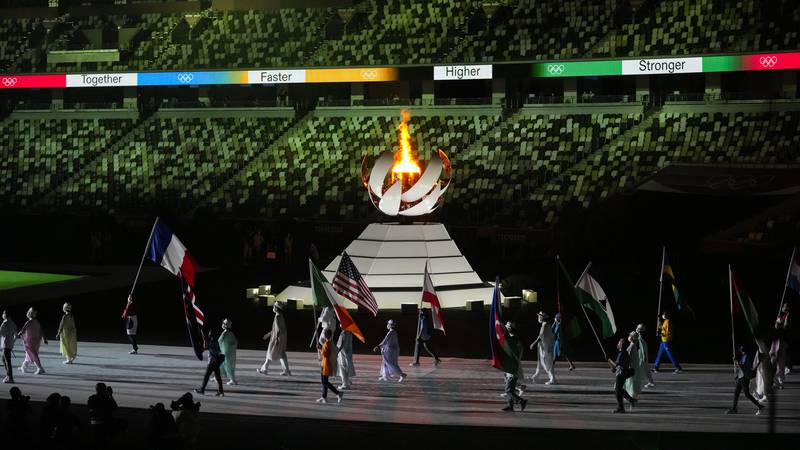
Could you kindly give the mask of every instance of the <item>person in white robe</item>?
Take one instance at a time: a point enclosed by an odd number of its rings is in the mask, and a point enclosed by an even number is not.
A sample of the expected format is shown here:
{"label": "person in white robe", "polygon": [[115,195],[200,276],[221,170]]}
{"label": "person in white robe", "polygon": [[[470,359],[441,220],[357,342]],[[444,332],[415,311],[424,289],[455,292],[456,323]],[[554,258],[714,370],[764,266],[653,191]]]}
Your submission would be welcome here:
{"label": "person in white robe", "polygon": [[288,337],[286,323],[283,314],[283,303],[279,302],[275,302],[273,306],[274,317],[271,331],[263,336],[263,340],[268,341],[268,345],[266,357],[264,364],[259,368],[255,370],[264,375],[268,375],[268,369],[271,362],[278,360],[281,364],[283,369],[282,376],[291,376],[286,350]]}
{"label": "person in white robe", "polygon": [[398,376],[398,382],[402,382],[405,379],[406,375],[399,366],[398,362],[399,354],[399,342],[396,330],[396,322],[391,318],[387,323],[387,328],[388,332],[381,343],[374,347],[373,352],[381,351],[382,361],[380,372],[379,381],[386,381],[393,376]]}
{"label": "person in white robe", "polygon": [[632,331],[628,337],[628,346],[626,350],[630,357],[630,367],[634,370],[634,374],[625,381],[624,388],[631,397],[637,399],[642,390],[643,386],[647,383],[649,371],[647,364],[646,356],[639,342],[639,336],[636,331]]}
{"label": "person in white robe", "polygon": [[549,380],[544,383],[551,386],[556,382],[554,373],[553,354],[553,344],[554,338],[550,324],[547,322],[549,315],[541,310],[538,314],[538,321],[541,325],[539,334],[536,340],[530,346],[531,350],[537,349],[538,356],[537,361],[537,366],[535,372],[531,377],[532,382],[536,383],[536,378],[543,370],[547,375]]}
{"label": "person in white robe", "polygon": [[[639,347],[642,357],[642,359],[645,364],[649,364],[649,353],[647,343],[644,338],[644,334],[646,330],[645,325],[640,323],[636,326],[636,331],[638,338],[638,343]],[[646,370],[645,372],[647,379],[647,383],[643,386],[646,388],[655,387],[655,384],[653,380],[652,375],[650,370]]]}
{"label": "person in white robe", "polygon": [[238,345],[238,341],[232,329],[232,320],[225,318],[222,323],[222,332],[218,339],[221,353],[225,356],[220,368],[221,376],[229,378],[227,385],[236,385],[237,383],[235,375],[236,355]]}
{"label": "person in white robe", "polygon": [[352,378],[356,376],[356,372],[353,361],[353,336],[351,332],[343,330],[339,335],[336,346],[338,350],[337,364],[338,374],[341,379],[340,389],[350,389],[352,385]]}

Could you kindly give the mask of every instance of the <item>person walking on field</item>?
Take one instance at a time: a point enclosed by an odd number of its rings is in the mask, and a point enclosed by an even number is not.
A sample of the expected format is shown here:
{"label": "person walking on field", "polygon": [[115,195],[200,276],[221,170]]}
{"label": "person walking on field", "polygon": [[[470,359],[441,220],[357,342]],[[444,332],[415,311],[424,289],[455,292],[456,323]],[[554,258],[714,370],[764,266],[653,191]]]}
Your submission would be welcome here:
{"label": "person walking on field", "polygon": [[283,369],[282,376],[291,376],[286,350],[287,344],[287,329],[283,313],[283,303],[275,302],[273,306],[274,317],[271,331],[263,336],[263,340],[268,341],[268,346],[266,358],[264,364],[256,371],[264,375],[268,374],[269,365],[271,361],[279,360]]}
{"label": "person walking on field", "polygon": [[333,386],[328,378],[333,374],[335,366],[336,356],[333,355],[331,339],[331,332],[330,328],[324,328],[322,334],[322,343],[318,347],[320,353],[321,369],[322,396],[316,400],[319,403],[327,403],[327,394],[329,390],[337,396],[337,402],[341,404],[343,394]]}
{"label": "person walking on field", "polygon": [[673,340],[673,327],[669,312],[665,311],[659,319],[658,328],[658,336],[662,340],[652,370],[654,372],[659,372],[660,363],[665,353],[675,368],[674,373],[679,374],[683,372],[682,367],[673,353],[670,345]]}
{"label": "person walking on field", "polygon": [[649,353],[647,343],[644,338],[644,334],[646,330],[645,324],[638,324],[636,328],[636,332],[638,336],[638,341],[639,351],[641,352],[642,362],[645,367],[644,371],[647,378],[647,383],[643,386],[646,388],[655,387],[651,372],[645,369],[649,362]]}
{"label": "person walking on field", "polygon": [[537,367],[535,373],[531,376],[531,380],[535,383],[540,371],[544,371],[548,376],[548,381],[544,384],[551,385],[555,384],[555,378],[553,364],[553,344],[554,340],[551,326],[547,323],[548,315],[541,310],[538,314],[538,321],[540,324],[540,331],[538,337],[530,346],[531,350],[537,349],[538,356],[537,361]]}
{"label": "person walking on field", "polygon": [[382,361],[380,372],[379,381],[386,381],[391,377],[396,375],[399,377],[397,382],[401,382],[405,379],[406,375],[398,365],[399,351],[399,342],[396,330],[396,322],[391,318],[387,323],[387,333],[382,342],[372,349],[375,352],[381,351]]}
{"label": "person walking on field", "polygon": [[224,396],[222,379],[220,371],[220,367],[226,358],[224,354],[221,353],[220,347],[217,339],[214,335],[213,330],[209,330],[207,335],[206,342],[209,357],[208,358],[208,362],[201,387],[199,389],[195,389],[195,392],[199,394],[204,394],[211,375],[214,374],[218,387],[217,396]]}
{"label": "person walking on field", "polygon": [[33,364],[36,368],[35,374],[37,375],[46,373],[39,359],[39,348],[42,341],[46,346],[48,343],[45,337],[40,324],[37,318],[37,311],[32,306],[27,312],[28,321],[23,325],[22,329],[18,332],[17,337],[22,338],[26,354],[26,357],[19,370],[24,373],[29,365]]}
{"label": "person walking on field", "polygon": [[617,408],[611,412],[616,413],[625,413],[623,399],[627,399],[634,408],[637,402],[624,388],[625,381],[629,378],[634,375],[634,371],[630,366],[630,355],[625,347],[626,339],[619,339],[617,346],[618,353],[615,361],[608,360],[611,369],[615,376],[615,392],[617,403]]}
{"label": "person walking on field", "polygon": [[563,357],[569,363],[569,371],[575,370],[575,366],[569,355],[568,342],[563,335],[562,322],[562,318],[561,313],[556,313],[554,317],[554,322],[552,326],[552,333],[554,337],[553,346],[553,355],[554,365],[556,360]]}
{"label": "person walking on field", "polygon": [[420,351],[420,347],[424,347],[425,351],[434,358],[434,364],[438,365],[442,362],[430,343],[432,336],[432,321],[430,311],[426,309],[419,309],[419,323],[417,339],[415,343],[414,358],[414,362],[410,363],[410,366],[419,366]]}
{"label": "person walking on field", "polygon": [[128,354],[138,354],[137,334],[138,330],[138,316],[137,312],[138,308],[132,296],[133,295],[128,295],[126,306],[122,314],[122,319],[125,321],[126,333],[133,349]]}
{"label": "person walking on field", "polygon": [[[527,400],[521,397],[518,392],[517,386],[520,370],[517,370],[512,373],[507,372],[504,374],[505,380],[505,397],[507,401],[507,406],[502,409],[502,411],[509,412],[514,412],[514,404],[520,404],[520,411],[524,411],[527,405]],[[509,321],[505,325],[503,330],[505,339],[511,352],[509,355],[512,359],[512,365],[519,367],[521,364],[523,346],[516,334],[516,327],[514,323]]]}
{"label": "person walking on field", "polygon": [[738,414],[738,401],[741,393],[744,392],[745,397],[753,403],[757,408],[755,414],[760,415],[763,407],[753,396],[750,391],[750,382],[754,376],[754,372],[759,366],[753,367],[753,359],[748,354],[744,346],[740,346],[738,356],[733,359],[734,364],[736,385],[734,394],[734,398],[732,407],[726,411],[726,414]]}
{"label": "person walking on field", "polygon": [[338,389],[350,389],[352,385],[352,378],[356,376],[356,372],[353,360],[353,334],[349,331],[344,330],[340,333],[336,346],[338,350],[337,357],[337,364],[338,374],[341,379],[341,384]]}
{"label": "person walking on field", "polygon": [[8,312],[3,309],[2,316],[2,324],[0,324],[0,351],[2,351],[2,358],[6,371],[6,375],[2,383],[14,383],[13,374],[12,362],[11,358],[18,330],[14,321],[10,319]]}
{"label": "person walking on field", "polygon": [[68,302],[63,305],[63,310],[64,314],[61,319],[56,337],[60,340],[60,350],[65,359],[64,364],[72,364],[77,355],[77,335],[75,321],[72,312],[72,305]]}
{"label": "person walking on field", "polygon": [[646,377],[649,373],[644,352],[640,345],[637,331],[632,331],[629,335],[628,340],[629,344],[626,351],[628,352],[630,359],[630,367],[634,370],[634,374],[625,381],[624,388],[631,397],[637,399],[648,378]]}
{"label": "person walking on field", "polygon": [[223,320],[222,325],[223,330],[218,340],[219,347],[221,352],[225,357],[220,368],[220,374],[229,378],[228,385],[237,385],[235,374],[236,352],[237,351],[238,341],[232,330],[232,322],[227,318]]}

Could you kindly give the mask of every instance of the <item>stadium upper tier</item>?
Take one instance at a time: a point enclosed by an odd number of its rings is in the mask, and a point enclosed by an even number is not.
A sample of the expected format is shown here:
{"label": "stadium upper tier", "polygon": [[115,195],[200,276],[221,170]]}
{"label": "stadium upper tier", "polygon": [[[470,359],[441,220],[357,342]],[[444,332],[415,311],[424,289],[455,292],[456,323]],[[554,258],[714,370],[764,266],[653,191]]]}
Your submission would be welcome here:
{"label": "stadium upper tier", "polygon": [[[16,113],[0,123],[0,205],[4,210],[141,213],[157,208],[182,213],[205,209],[224,217],[298,217],[333,220],[364,220],[381,216],[369,202],[359,175],[362,156],[396,148],[398,114],[390,108],[322,108],[295,120],[290,109],[266,118],[240,111],[238,117],[226,110],[166,110],[144,119],[70,119],[43,111],[38,119]],[[565,207],[589,208],[618,193],[631,191],[671,163],[800,164],[800,110],[791,102],[787,111],[769,110],[769,105],[737,113],[709,110],[688,111],[669,109],[642,111],[641,107],[597,106],[589,112],[576,106],[555,110],[531,106],[505,117],[499,108],[471,107],[427,107],[412,116],[410,125],[413,142],[424,163],[434,149],[442,148],[453,160],[455,177],[438,218],[463,224],[503,224],[511,226],[547,227],[557,222]]]}
{"label": "stadium upper tier", "polygon": [[[655,56],[797,49],[800,2],[789,0],[762,1],[750,0],[645,1],[634,11],[618,0],[572,0],[520,1],[509,7],[495,2],[440,0],[366,0],[349,9],[318,8],[236,11],[205,10],[197,14],[170,13],[115,16],[72,16],[67,14],[54,18],[0,18],[0,72],[110,71],[251,68],[369,65],[394,65],[640,56]],[[119,49],[120,61],[90,62],[48,62],[49,51],[95,49],[100,48]]]}

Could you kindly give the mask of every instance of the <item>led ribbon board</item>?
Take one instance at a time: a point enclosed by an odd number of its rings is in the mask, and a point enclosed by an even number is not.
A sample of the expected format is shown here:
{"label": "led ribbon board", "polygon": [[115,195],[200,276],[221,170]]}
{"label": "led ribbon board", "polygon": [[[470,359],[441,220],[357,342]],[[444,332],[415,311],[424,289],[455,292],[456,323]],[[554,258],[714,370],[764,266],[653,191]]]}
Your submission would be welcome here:
{"label": "led ribbon board", "polygon": [[666,74],[705,73],[740,71],[800,69],[800,52],[790,52],[788,53],[765,53],[761,54],[691,57],[648,58],[617,60],[587,61],[568,61],[537,63],[532,64],[532,77],[552,78],[557,77],[614,76]]}
{"label": "led ribbon board", "polygon": [[357,68],[264,70],[230,71],[204,71],[113,73],[29,75],[0,75],[0,89],[29,88],[111,87],[138,86],[182,86],[215,85],[276,84],[307,83],[360,82],[378,82],[395,81],[399,79],[399,72],[398,68],[374,67]]}

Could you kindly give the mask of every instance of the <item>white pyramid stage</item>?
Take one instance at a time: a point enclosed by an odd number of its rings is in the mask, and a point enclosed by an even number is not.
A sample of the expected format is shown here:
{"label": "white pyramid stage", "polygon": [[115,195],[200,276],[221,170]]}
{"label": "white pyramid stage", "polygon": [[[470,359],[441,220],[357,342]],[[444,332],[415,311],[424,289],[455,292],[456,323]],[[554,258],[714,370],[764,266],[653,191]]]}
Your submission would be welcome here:
{"label": "white pyramid stage", "polygon": [[[381,309],[400,309],[402,304],[416,304],[420,303],[425,264],[429,263],[429,271],[442,308],[465,307],[468,301],[480,300],[487,304],[491,302],[492,286],[482,281],[458,248],[443,225],[436,223],[420,223],[408,224],[389,223],[385,224],[371,224],[345,249],[373,292]],[[310,287],[290,286],[277,296],[277,300],[300,299],[307,305],[311,302]],[[329,281],[333,279],[339,264],[339,255],[322,271]],[[348,307],[356,307],[350,301],[344,301]]]}

